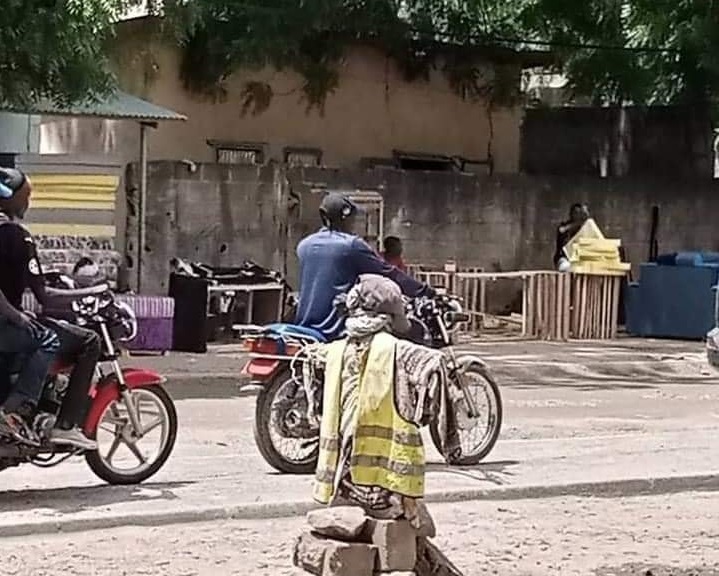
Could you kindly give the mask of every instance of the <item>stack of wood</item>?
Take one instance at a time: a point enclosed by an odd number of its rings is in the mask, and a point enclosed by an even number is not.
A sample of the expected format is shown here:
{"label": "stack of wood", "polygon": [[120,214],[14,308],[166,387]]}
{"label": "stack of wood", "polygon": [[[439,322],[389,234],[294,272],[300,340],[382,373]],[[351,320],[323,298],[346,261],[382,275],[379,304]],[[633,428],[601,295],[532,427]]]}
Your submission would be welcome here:
{"label": "stack of wood", "polygon": [[606,275],[612,275],[616,274],[623,275],[627,273],[631,267],[629,263],[622,262],[619,251],[621,240],[617,239],[607,239],[583,238],[574,243],[569,257],[571,265],[571,271],[576,273]]}
{"label": "stack of wood", "polygon": [[570,332],[574,339],[607,339],[616,337],[621,282],[630,269],[630,264],[622,262],[620,254],[621,240],[605,238],[593,219],[589,219],[575,236],[564,248],[570,262],[572,275]]}
{"label": "stack of wood", "polygon": [[621,240],[605,238],[593,219],[589,219],[575,236],[568,243],[564,249],[571,264],[571,271],[580,274],[611,275],[624,275],[630,270],[630,264],[622,262],[620,254]]}

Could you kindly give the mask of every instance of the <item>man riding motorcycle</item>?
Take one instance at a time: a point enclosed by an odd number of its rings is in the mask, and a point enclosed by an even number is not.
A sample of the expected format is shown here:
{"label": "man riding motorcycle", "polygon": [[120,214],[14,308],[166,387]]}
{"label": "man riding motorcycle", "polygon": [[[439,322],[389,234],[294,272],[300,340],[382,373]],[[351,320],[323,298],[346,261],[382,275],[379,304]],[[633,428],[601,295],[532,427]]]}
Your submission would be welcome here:
{"label": "man riding motorcycle", "polygon": [[353,220],[358,211],[357,205],[344,195],[337,193],[328,193],[322,201],[320,211],[323,228],[300,241],[297,250],[300,266],[300,293],[296,321],[298,325],[317,330],[328,340],[334,340],[341,336],[344,330],[344,317],[335,306],[335,299],[342,294],[346,294],[362,274],[373,274],[386,277],[397,283],[407,297],[434,296],[434,290],[381,259],[364,240],[351,232]]}
{"label": "man riding motorcycle", "polygon": [[[55,333],[41,325],[28,315],[10,305],[0,285],[0,354],[10,359],[10,365],[16,357],[22,361],[16,382],[12,382],[9,373],[0,374],[0,393],[6,398],[0,409],[0,435],[10,436],[24,444],[37,445],[39,441],[33,429],[33,421],[50,366],[59,347],[59,339]],[[0,270],[4,268],[0,260]]]}
{"label": "man riding motorcycle", "polygon": [[[45,287],[45,282],[33,239],[29,231],[18,222],[23,218],[28,208],[32,187],[29,179],[19,170],[2,168],[0,172],[0,182],[3,186],[0,198],[0,289],[13,309],[22,315],[21,301],[24,291],[29,287],[43,307],[47,304],[47,296],[53,292]],[[50,432],[50,441],[55,444],[69,445],[88,450],[96,449],[96,443],[84,435],[80,428],[86,410],[88,395],[95,369],[101,353],[100,338],[93,332],[67,323],[49,318],[40,318],[39,323],[59,337],[59,357],[73,365],[67,390],[56,425]]]}

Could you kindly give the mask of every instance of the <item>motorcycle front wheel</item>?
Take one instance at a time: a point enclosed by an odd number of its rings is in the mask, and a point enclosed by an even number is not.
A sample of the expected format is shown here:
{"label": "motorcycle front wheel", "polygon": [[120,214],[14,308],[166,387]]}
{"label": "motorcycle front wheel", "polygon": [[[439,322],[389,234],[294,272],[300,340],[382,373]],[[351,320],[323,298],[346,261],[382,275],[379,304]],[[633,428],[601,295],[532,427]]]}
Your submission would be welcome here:
{"label": "motorcycle front wheel", "polygon": [[177,413],[172,399],[160,384],[130,390],[131,401],[136,409],[142,431],[138,436],[130,420],[125,400],[121,397],[108,403],[105,407],[95,430],[88,436],[97,441],[98,446],[97,450],[85,453],[86,462],[94,473],[103,480],[114,485],[130,485],[142,482],[154,475],[166,462],[174,448],[178,427]]}
{"label": "motorcycle front wheel", "polygon": [[306,419],[307,409],[307,400],[303,387],[294,381],[289,369],[282,371],[262,388],[257,398],[253,431],[256,444],[265,461],[277,471],[288,474],[311,474],[315,471],[319,454],[319,429],[311,427]]}
{"label": "motorcycle front wheel", "polygon": [[[503,412],[501,396],[498,385],[486,367],[474,363],[470,363],[460,368],[464,386],[473,399],[479,414],[471,414],[465,398],[459,397],[453,404],[458,424],[461,447],[461,454],[451,460],[450,465],[468,466],[475,465],[482,461],[493,449],[498,439],[502,424]],[[442,443],[437,421],[433,420],[430,425],[430,429],[432,440],[438,451],[442,454]],[[460,358],[459,363],[463,364]]]}

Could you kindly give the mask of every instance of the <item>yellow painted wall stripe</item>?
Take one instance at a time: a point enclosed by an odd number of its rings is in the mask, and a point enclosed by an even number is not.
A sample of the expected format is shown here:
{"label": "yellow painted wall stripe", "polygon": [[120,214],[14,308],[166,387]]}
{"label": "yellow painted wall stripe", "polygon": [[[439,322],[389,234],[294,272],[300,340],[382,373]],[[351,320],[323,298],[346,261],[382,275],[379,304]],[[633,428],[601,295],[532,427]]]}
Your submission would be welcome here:
{"label": "yellow painted wall stripe", "polygon": [[35,208],[50,209],[94,210],[105,210],[114,212],[116,206],[115,201],[104,201],[100,202],[94,201],[70,201],[62,199],[39,199],[33,198],[30,205]]}
{"label": "yellow painted wall stripe", "polygon": [[116,195],[119,184],[119,176],[96,174],[37,174],[30,176],[33,186],[33,197],[32,202],[35,207],[42,208],[90,209],[115,210]]}
{"label": "yellow painted wall stripe", "polygon": [[59,236],[82,236],[114,238],[116,234],[116,227],[109,225],[69,224],[32,223],[28,223],[27,226],[33,235]]}
{"label": "yellow painted wall stripe", "polygon": [[34,187],[42,184],[53,185],[69,185],[67,184],[101,187],[112,187],[117,188],[119,181],[119,177],[115,175],[99,174],[31,174],[29,175]]}
{"label": "yellow painted wall stripe", "polygon": [[108,201],[115,198],[115,192],[107,190],[99,189],[91,190],[87,189],[85,190],[69,187],[65,188],[58,188],[52,187],[40,189],[31,196],[36,199],[62,199],[74,201]]}

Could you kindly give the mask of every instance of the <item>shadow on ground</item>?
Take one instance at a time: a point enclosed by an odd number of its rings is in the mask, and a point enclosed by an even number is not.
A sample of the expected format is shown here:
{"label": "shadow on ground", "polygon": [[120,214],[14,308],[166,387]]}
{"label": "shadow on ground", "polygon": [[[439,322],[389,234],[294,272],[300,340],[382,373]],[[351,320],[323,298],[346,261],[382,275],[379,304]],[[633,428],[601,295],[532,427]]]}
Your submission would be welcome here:
{"label": "shadow on ground", "polygon": [[87,487],[72,487],[56,489],[38,490],[17,490],[0,492],[0,511],[5,512],[19,512],[40,509],[46,509],[59,513],[70,513],[127,502],[149,502],[162,500],[169,501],[179,499],[174,490],[194,484],[192,482],[168,482],[164,483],[149,483],[132,486],[114,486],[102,485]]}
{"label": "shadow on ground", "polygon": [[465,479],[475,480],[479,483],[489,483],[496,486],[500,486],[508,484],[515,475],[509,468],[519,465],[519,461],[507,460],[508,461],[483,462],[474,466],[449,466],[445,463],[436,461],[427,463],[427,472],[437,472],[448,475],[461,477]]}

